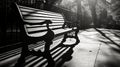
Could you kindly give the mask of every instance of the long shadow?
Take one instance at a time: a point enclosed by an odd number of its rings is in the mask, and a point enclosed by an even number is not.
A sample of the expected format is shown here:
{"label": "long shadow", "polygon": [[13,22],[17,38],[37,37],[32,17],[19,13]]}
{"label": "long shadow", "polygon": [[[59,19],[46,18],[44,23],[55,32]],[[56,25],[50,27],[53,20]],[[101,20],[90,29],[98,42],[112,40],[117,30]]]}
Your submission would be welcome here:
{"label": "long shadow", "polygon": [[[106,44],[114,44],[119,48],[117,48],[110,46],[111,48],[110,49],[118,53],[120,53],[120,45],[115,42],[108,37],[101,31],[97,29],[96,30],[100,33],[106,38],[109,40],[110,40],[110,42],[102,41],[100,41]],[[115,33],[113,33],[116,37],[120,38],[120,36]]]}
{"label": "long shadow", "polygon": [[[61,67],[63,65],[63,63],[65,63],[66,61],[68,61],[72,59],[72,56],[71,56],[73,52],[73,48],[81,41],[79,39],[77,35],[78,31],[75,32],[75,35],[73,35],[73,36],[69,35],[67,33],[64,36],[63,40],[61,41],[61,43],[57,45],[56,47],[50,50],[50,52],[54,51],[55,49],[60,48],[60,49],[54,52],[51,55],[53,55],[58,52],[58,51],[61,50],[62,48],[66,48],[57,54],[56,56],[53,57],[53,59],[55,59],[56,57],[58,57],[57,60],[54,60],[55,62],[58,62],[56,63],[55,67]],[[62,44],[67,41],[66,40],[67,38],[73,38],[76,39],[76,42],[73,44],[70,45],[69,44]],[[40,67],[45,64],[45,63],[44,64],[40,65]],[[61,55],[61,53],[64,53],[64,54]],[[64,51],[67,51],[64,53]],[[59,55],[60,57],[58,57]],[[49,64],[52,65],[52,64]],[[60,56],[61,55],[61,56]],[[49,66],[48,67],[49,67]]]}
{"label": "long shadow", "polygon": [[118,35],[114,33],[114,35],[120,39],[120,35]]}
{"label": "long shadow", "polygon": [[[112,48],[113,50],[119,53],[120,53],[120,49]],[[114,35],[120,39],[120,36],[115,33],[113,33]]]}
{"label": "long shadow", "polygon": [[[102,36],[104,36],[105,38],[103,38],[103,40],[100,40],[100,42],[105,43],[106,45],[109,45],[111,47],[109,48],[111,52],[107,53],[106,52],[103,52],[103,55],[106,56],[106,59],[102,59],[98,61],[98,65],[96,67],[102,67],[105,66],[105,67],[120,67],[120,64],[119,64],[120,60],[118,55],[120,55],[120,47],[119,44],[116,43],[107,36],[105,35],[106,34],[99,30],[97,28],[96,31],[98,31]],[[117,47],[114,47],[115,46],[109,45],[109,44],[113,44],[116,45]],[[104,39],[108,39],[109,41],[104,41]],[[108,30],[109,31],[109,30]],[[118,48],[117,48],[118,47]],[[113,53],[114,52],[114,53]],[[111,54],[110,53],[111,53]],[[112,54],[113,53],[113,54]],[[115,54],[114,53],[115,53]],[[112,54],[112,55],[111,54]],[[107,59],[107,60],[106,60]]]}
{"label": "long shadow", "polygon": [[115,42],[107,36],[105,35],[106,34],[101,31],[95,28],[96,32],[97,31],[103,36],[109,40],[118,47],[120,48],[120,45]]}
{"label": "long shadow", "polygon": [[[119,65],[120,60],[119,57],[120,53],[120,49],[118,48],[117,48],[110,46],[109,50],[111,51],[109,53],[103,52],[102,55],[107,57],[105,58],[107,59],[102,59],[98,61],[98,65],[95,67],[104,67],[102,66],[109,67],[120,67],[120,63]],[[110,44],[110,42],[100,41],[106,44]]]}
{"label": "long shadow", "polygon": [[[21,62],[21,60],[17,66],[17,64],[13,67],[19,67],[23,66],[21,67],[27,67],[25,66],[29,64],[31,65],[30,66],[30,67],[34,67],[37,63],[39,67],[44,67],[42,66],[46,65],[47,62],[47,66],[45,67],[59,67],[65,62],[70,60],[71,58],[72,60],[72,56],[71,56],[73,52],[73,49],[80,41],[77,35],[78,31],[74,36],[70,36],[66,33],[64,36],[62,41],[60,42],[62,43],[60,43],[56,46],[50,50],[46,49],[48,50],[44,52],[39,51],[35,52],[36,51],[28,52],[26,50],[26,52],[31,54],[32,53],[33,53],[32,56],[33,54],[32,58],[35,54],[35,56],[38,56],[34,58],[27,62],[25,62],[25,60]],[[67,38],[73,38],[77,41],[75,43],[70,45],[68,44],[64,44],[63,45],[64,41],[65,43]],[[25,59],[25,57],[20,57],[23,59]],[[47,45],[45,46],[46,48],[48,46],[49,49],[49,46]],[[25,50],[29,48],[26,48],[28,47],[24,48]],[[43,61],[44,59],[45,61],[41,63],[41,61]],[[27,54],[25,53],[24,53],[25,55]],[[30,59],[29,57],[28,59]],[[31,62],[35,62],[33,63]],[[33,64],[30,64],[30,63],[31,63]],[[20,66],[18,66],[19,64]],[[46,59],[48,60],[45,60]],[[59,61],[60,60],[62,61]]]}
{"label": "long shadow", "polygon": [[109,31],[112,33],[117,37],[120,39],[120,31],[112,31],[114,32]]}
{"label": "long shadow", "polygon": [[[78,40],[78,38],[76,38],[76,43],[73,44],[71,45],[65,45],[65,44],[63,44],[66,40],[62,40],[61,43],[56,46],[57,46],[50,50],[50,52],[54,51],[53,53],[50,53],[51,56],[57,53],[57,52],[60,51],[62,48],[66,48],[64,49],[56,55],[52,57],[54,59],[57,58],[57,60],[55,60],[53,62],[55,62],[56,63],[55,67],[61,67],[62,64],[65,63],[66,61],[69,61],[70,59],[72,59],[72,56],[71,56],[73,52],[73,48],[81,41]],[[52,66],[54,64],[51,62],[52,59],[48,61],[46,61],[39,65],[39,67],[41,67],[44,66],[48,62],[48,64],[47,67],[49,67]],[[43,58],[37,61],[38,61],[33,64],[30,67],[33,67],[35,64],[39,63],[41,60],[45,59]],[[49,59],[51,57],[48,56],[48,54],[45,54],[47,57]],[[57,51],[54,51],[55,49],[60,48]],[[40,57],[36,57],[34,60]],[[67,51],[64,53],[64,51]],[[29,62],[32,62],[33,60]],[[63,54],[61,55],[62,52]],[[59,55],[60,57],[58,57]],[[59,61],[59,60],[61,60]],[[71,37],[72,38],[72,37]],[[61,55],[61,56],[60,55]],[[58,58],[57,57],[58,57]],[[57,63],[56,63],[57,62]]]}
{"label": "long shadow", "polygon": [[[70,48],[66,53],[57,59],[57,61],[58,61],[60,62],[54,67],[60,67],[67,61],[68,61],[72,59],[72,55],[74,51],[73,50],[73,49],[80,41],[77,35],[75,35],[75,37],[68,36],[68,37],[66,36],[65,35],[65,39],[69,37],[70,39],[71,38],[75,38],[76,40],[76,42],[74,44],[68,45],[63,44],[63,42],[67,41],[63,39],[62,42],[58,45],[62,47]],[[61,61],[59,61],[60,60],[61,58]],[[77,31],[77,33],[78,33],[78,32]]]}
{"label": "long shadow", "polygon": [[102,56],[103,55],[107,58],[103,59],[99,59],[97,62],[96,66],[94,67],[120,67],[120,62],[119,64],[120,60],[118,54],[116,55],[110,55],[110,53],[112,54],[114,52],[109,52],[109,53],[103,52]]}

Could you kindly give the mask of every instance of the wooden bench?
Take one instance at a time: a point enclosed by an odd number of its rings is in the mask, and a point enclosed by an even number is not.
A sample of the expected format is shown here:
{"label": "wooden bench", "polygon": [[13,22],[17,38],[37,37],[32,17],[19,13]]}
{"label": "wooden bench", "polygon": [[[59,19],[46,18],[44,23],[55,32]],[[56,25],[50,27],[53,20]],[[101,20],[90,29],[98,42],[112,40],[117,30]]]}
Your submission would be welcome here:
{"label": "wooden bench", "polygon": [[[17,67],[21,67],[21,65],[24,66],[25,61],[25,57],[29,55],[42,56],[48,60],[48,67],[52,65],[52,67],[53,67],[55,63],[50,53],[51,49],[50,51],[50,45],[53,44],[53,39],[56,39],[54,38],[60,35],[64,35],[64,36],[60,44],[64,45],[63,43],[65,42],[67,38],[75,38],[76,40],[76,42],[71,46],[74,46],[79,43],[79,38],[78,40],[77,34],[79,30],[78,31],[77,27],[71,28],[67,28],[64,16],[62,14],[49,11],[37,9],[32,8],[24,6],[21,6],[15,3],[13,6],[15,11],[15,13],[18,19],[18,20],[17,24],[18,23],[20,27],[20,34],[22,35],[21,37],[21,41],[23,42],[21,55],[18,61],[15,66]],[[28,46],[29,44],[38,42],[39,41],[44,41],[44,49],[43,53],[40,49],[33,48],[32,50],[29,50]]]}

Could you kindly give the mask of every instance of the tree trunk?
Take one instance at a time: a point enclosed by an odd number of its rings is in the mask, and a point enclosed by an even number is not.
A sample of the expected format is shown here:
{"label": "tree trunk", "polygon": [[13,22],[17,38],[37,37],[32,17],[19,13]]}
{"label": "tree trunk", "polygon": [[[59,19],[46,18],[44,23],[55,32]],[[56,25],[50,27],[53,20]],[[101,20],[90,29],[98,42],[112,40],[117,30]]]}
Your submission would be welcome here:
{"label": "tree trunk", "polygon": [[98,27],[97,19],[96,8],[97,0],[88,0],[90,11],[91,9],[92,18],[94,26],[94,27]]}
{"label": "tree trunk", "polygon": [[83,27],[82,15],[82,11],[81,0],[76,0],[77,4],[77,21],[79,25],[79,28],[82,29]]}

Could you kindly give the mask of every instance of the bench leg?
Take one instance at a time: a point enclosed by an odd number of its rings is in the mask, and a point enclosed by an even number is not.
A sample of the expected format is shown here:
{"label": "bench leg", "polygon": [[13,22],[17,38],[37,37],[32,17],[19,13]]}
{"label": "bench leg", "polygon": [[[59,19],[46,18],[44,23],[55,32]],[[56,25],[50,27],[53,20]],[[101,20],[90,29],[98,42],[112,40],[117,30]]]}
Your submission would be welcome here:
{"label": "bench leg", "polygon": [[68,38],[75,38],[76,39],[76,43],[71,46],[73,46],[77,45],[80,41],[77,34],[78,32],[79,31],[75,31],[75,34],[71,35],[68,35],[68,33],[64,34],[64,36],[60,44],[64,46],[64,44],[63,44],[66,40]]}
{"label": "bench leg", "polygon": [[44,57],[47,59],[48,63],[47,67],[54,67],[55,65],[55,61],[53,59],[51,54],[50,53],[50,45],[54,42],[46,42],[45,46]]}
{"label": "bench leg", "polygon": [[64,36],[60,44],[63,45],[63,44],[66,40],[68,37],[67,33],[65,34],[64,35]]}
{"label": "bench leg", "polygon": [[78,30],[76,33],[75,31],[75,35],[74,38],[76,39],[76,43],[77,45],[80,41],[77,34],[78,34]]}
{"label": "bench leg", "polygon": [[21,55],[14,67],[24,67],[25,59],[25,57],[29,54],[28,45],[26,45],[22,47],[22,50]]}

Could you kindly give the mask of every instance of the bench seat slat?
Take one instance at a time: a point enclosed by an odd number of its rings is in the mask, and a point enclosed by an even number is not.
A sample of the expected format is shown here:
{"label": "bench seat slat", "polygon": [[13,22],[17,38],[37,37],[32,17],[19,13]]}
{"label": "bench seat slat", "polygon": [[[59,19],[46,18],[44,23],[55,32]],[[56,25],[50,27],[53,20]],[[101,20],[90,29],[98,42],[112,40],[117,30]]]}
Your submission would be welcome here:
{"label": "bench seat slat", "polygon": [[[38,28],[42,27],[40,28],[45,27],[46,27],[45,23],[44,25],[25,25],[27,29],[30,28],[37,28],[40,27]],[[49,27],[60,26],[62,27],[63,23],[53,23],[55,24],[50,24]]]}
{"label": "bench seat slat", "polygon": [[[27,28],[31,28],[30,27],[32,28],[41,27],[46,27],[46,24],[42,24],[44,25],[26,25]],[[49,27],[54,26],[61,26],[62,28],[63,23],[53,23],[55,24],[50,24]]]}
{"label": "bench seat slat", "polygon": [[[26,20],[27,19],[23,20],[29,23],[38,23],[46,21],[44,20],[39,20],[41,19],[34,20],[32,19]],[[60,22],[58,23],[63,23],[65,21],[61,20],[62,21],[56,20],[51,20],[54,24],[54,22],[56,23]]]}
{"label": "bench seat slat", "polygon": [[37,11],[36,14],[41,14],[54,16],[61,16],[61,14],[48,12],[44,11],[40,10],[42,11]]}
{"label": "bench seat slat", "polygon": [[31,34],[26,34],[30,37],[39,37],[43,36],[48,32],[46,31],[44,32],[37,33]]}
{"label": "bench seat slat", "polygon": [[[27,31],[32,32],[33,31],[44,30],[48,29],[45,27],[40,27],[42,28],[38,27],[34,28],[36,27],[32,28],[28,28]],[[59,28],[62,26],[51,26],[50,29]]]}
{"label": "bench seat slat", "polygon": [[[44,25],[40,26],[42,25],[26,25],[26,28],[32,28],[43,27],[47,27]],[[62,28],[63,23],[59,23],[59,25],[57,24],[53,24],[55,25],[51,24],[53,25],[49,25],[49,27],[54,26],[61,26]]]}
{"label": "bench seat slat", "polygon": [[[53,31],[55,34],[55,35],[66,32],[71,31],[71,29],[69,28],[65,29],[66,30],[62,29],[53,30]],[[40,32],[38,33],[39,32],[32,34],[28,34],[28,36],[33,37],[38,37],[42,36],[47,32]]]}
{"label": "bench seat slat", "polygon": [[67,32],[73,30],[71,28],[67,28],[65,29],[61,29],[53,30],[53,31],[55,34],[56,36],[58,34]]}

